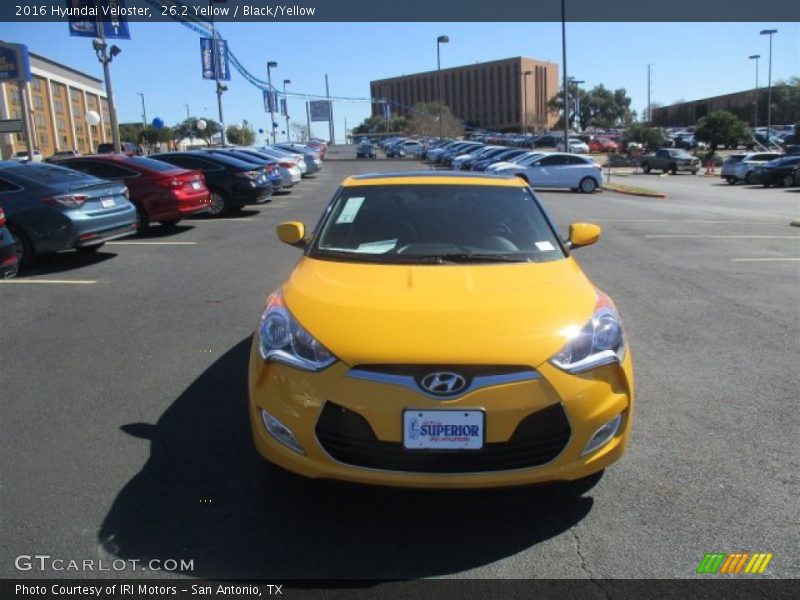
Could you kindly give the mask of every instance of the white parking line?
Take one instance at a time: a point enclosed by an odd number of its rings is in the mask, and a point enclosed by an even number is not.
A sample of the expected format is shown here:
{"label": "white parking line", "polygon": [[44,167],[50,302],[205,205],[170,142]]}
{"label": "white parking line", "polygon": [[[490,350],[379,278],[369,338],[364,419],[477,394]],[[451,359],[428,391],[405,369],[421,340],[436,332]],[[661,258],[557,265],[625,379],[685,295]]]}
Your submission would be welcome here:
{"label": "white parking line", "polygon": [[181,241],[171,241],[167,242],[155,241],[113,241],[106,244],[109,245],[160,245],[197,245],[199,242]]}
{"label": "white parking line", "polygon": [[240,218],[228,218],[218,219],[200,220],[196,220],[191,221],[191,224],[206,223],[214,223],[237,222],[245,222],[254,221],[253,217],[242,217]]}
{"label": "white parking line", "polygon": [[789,261],[800,261],[800,258],[793,258],[773,257],[771,258],[735,258],[729,259],[733,262],[766,262]]}
{"label": "white parking line", "polygon": [[84,285],[95,284],[97,280],[57,280],[35,279],[26,279],[0,279],[0,284],[57,284]]}
{"label": "white parking line", "polygon": [[761,235],[717,235],[673,234],[660,234],[656,235],[645,235],[644,238],[656,239],[671,238],[677,238],[708,239],[787,239],[800,240],[800,235],[777,236]]}

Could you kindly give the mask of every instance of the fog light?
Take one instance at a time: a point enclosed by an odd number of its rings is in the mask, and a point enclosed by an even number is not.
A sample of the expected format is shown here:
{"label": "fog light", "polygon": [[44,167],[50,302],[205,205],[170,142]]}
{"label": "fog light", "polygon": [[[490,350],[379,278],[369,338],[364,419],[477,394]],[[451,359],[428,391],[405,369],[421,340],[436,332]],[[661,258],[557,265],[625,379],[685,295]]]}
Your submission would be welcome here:
{"label": "fog light", "polygon": [[618,415],[598,429],[593,435],[580,456],[584,456],[598,449],[603,446],[615,436],[621,423],[622,415],[618,413]]}
{"label": "fog light", "polygon": [[288,428],[262,408],[261,414],[266,430],[278,441],[289,448],[301,454],[305,454],[304,450],[294,436],[290,429]]}

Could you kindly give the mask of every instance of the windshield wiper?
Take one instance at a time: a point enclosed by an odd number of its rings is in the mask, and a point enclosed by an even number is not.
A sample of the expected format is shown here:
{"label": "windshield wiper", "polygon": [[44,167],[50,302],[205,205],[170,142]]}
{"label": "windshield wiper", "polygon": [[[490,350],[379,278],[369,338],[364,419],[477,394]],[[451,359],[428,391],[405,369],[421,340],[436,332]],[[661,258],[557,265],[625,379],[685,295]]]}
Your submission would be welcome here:
{"label": "windshield wiper", "polygon": [[450,253],[448,254],[424,255],[408,255],[409,258],[421,262],[448,263],[465,263],[498,262],[511,263],[530,262],[530,258],[517,256],[509,254],[491,254],[469,253]]}

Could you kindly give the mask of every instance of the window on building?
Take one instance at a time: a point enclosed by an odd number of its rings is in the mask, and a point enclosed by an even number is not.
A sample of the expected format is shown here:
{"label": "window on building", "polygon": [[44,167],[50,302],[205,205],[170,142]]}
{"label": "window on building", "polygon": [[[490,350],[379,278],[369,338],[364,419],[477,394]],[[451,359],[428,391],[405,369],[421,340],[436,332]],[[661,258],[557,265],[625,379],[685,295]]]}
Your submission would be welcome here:
{"label": "window on building", "polygon": [[31,86],[34,92],[41,92],[42,87],[42,83],[40,78],[36,77],[33,77],[31,81]]}
{"label": "window on building", "polygon": [[45,128],[46,126],[46,120],[43,114],[36,114],[35,117],[35,123],[38,129],[39,128]]}
{"label": "window on building", "polygon": [[59,131],[65,131],[66,129],[66,125],[65,121],[63,117],[56,117],[56,126]]}
{"label": "window on building", "polygon": [[73,88],[70,88],[70,97],[73,102],[80,102],[81,95],[81,91],[77,89]]}
{"label": "window on building", "polygon": [[55,113],[58,114],[64,114],[64,105],[62,101],[57,99],[53,101],[53,104]]}
{"label": "window on building", "polygon": [[41,95],[36,94],[33,96],[33,100],[34,108],[37,110],[44,110],[44,104],[43,99]]}
{"label": "window on building", "polygon": [[39,143],[40,147],[48,147],[50,146],[50,142],[49,135],[45,132],[40,132],[39,135]]}
{"label": "window on building", "polygon": [[21,96],[19,88],[16,86],[9,86],[9,95],[10,103],[16,105],[21,105]]}

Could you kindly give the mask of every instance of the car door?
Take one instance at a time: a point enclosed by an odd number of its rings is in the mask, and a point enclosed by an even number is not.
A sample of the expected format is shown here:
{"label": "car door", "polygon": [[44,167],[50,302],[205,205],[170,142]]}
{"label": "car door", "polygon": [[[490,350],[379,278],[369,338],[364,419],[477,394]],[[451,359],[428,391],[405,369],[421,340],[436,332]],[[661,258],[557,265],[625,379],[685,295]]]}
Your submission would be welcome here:
{"label": "car door", "polygon": [[558,154],[543,157],[536,161],[526,170],[526,174],[532,187],[563,187],[563,168],[565,164],[565,155]]}

